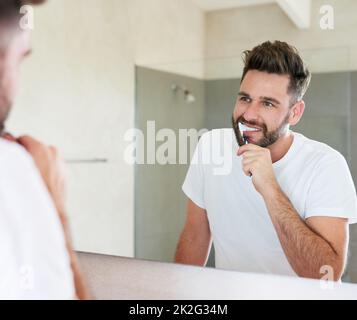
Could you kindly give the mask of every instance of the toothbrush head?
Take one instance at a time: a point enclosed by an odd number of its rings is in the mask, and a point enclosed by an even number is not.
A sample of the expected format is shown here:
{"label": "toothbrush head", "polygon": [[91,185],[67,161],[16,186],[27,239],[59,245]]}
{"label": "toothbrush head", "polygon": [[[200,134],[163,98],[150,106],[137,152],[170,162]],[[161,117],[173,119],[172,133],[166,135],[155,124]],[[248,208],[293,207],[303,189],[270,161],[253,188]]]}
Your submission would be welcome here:
{"label": "toothbrush head", "polygon": [[242,132],[243,132],[241,123],[235,121],[233,117],[232,118],[232,124],[238,144],[240,147],[244,145],[248,144],[248,140],[247,138],[243,136]]}
{"label": "toothbrush head", "polygon": [[242,138],[242,140],[243,144],[239,146],[245,145],[249,143],[248,140],[248,138],[247,137],[243,135],[244,130],[244,126],[240,123],[238,123],[239,132]]}

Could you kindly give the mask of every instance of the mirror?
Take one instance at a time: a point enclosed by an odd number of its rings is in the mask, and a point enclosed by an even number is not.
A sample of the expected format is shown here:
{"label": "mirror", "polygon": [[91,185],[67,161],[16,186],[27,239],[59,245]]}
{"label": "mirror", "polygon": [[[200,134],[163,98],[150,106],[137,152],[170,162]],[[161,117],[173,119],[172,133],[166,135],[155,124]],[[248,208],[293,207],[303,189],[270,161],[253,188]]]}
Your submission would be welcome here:
{"label": "mirror", "polygon": [[[198,136],[203,133],[202,129],[230,128],[232,113],[239,88],[242,71],[241,53],[264,41],[278,39],[296,45],[313,74],[312,82],[305,99],[307,106],[303,119],[293,130],[329,145],[339,151],[346,159],[357,183],[357,155],[353,142],[357,132],[357,44],[355,38],[357,4],[353,1],[334,1],[332,6],[326,7],[323,0],[313,0],[307,9],[280,6],[276,1],[254,1],[254,5],[242,0],[228,6],[229,1],[117,0],[83,2],[64,0],[51,2],[35,11],[35,27],[32,33],[34,56],[25,64],[21,91],[8,125],[9,130],[15,134],[29,133],[50,144],[57,145],[67,163],[68,181],[68,206],[75,248],[81,251],[169,262],[173,261],[177,242],[185,221],[187,199],[181,189]],[[357,283],[357,228],[351,225],[349,262],[344,281]],[[131,163],[135,130],[142,132],[143,147],[137,156],[144,161],[140,164]],[[181,132],[184,146],[178,143],[167,151],[169,137],[180,137],[180,128],[187,132]],[[213,250],[207,266],[214,267]],[[194,129],[192,139],[187,139],[188,129]]]}
{"label": "mirror", "polygon": [[[173,261],[175,249],[186,218],[187,197],[181,190],[194,150],[190,143],[196,144],[201,133],[214,129],[231,127],[231,117],[240,87],[240,76],[242,71],[237,68],[240,57],[225,59],[215,59],[195,62],[207,66],[208,79],[192,77],[173,72],[180,69],[189,70],[184,62],[170,65],[137,66],[136,71],[136,128],[142,132],[144,143],[143,154],[137,155],[139,160],[135,167],[135,246],[136,258],[169,262]],[[343,154],[351,162],[351,136],[350,117],[352,106],[351,91],[353,72],[347,71],[349,67],[349,48],[330,48],[301,51],[302,55],[313,71],[313,79],[304,100],[307,106],[304,116],[298,125],[291,129],[312,139],[326,143]],[[178,92],[171,87],[179,84],[196,97],[194,101],[187,101],[184,90]],[[344,63],[337,67],[341,70],[336,70],[331,60],[332,56],[339,56]],[[208,266],[214,267],[214,247],[208,262]],[[191,136],[179,133],[185,130],[194,132]],[[151,144],[151,158],[148,153],[148,146],[144,144]],[[321,61],[325,61],[326,65],[324,72]],[[149,137],[157,139],[152,142]],[[165,135],[163,140],[157,138]],[[192,66],[193,61],[186,63]],[[168,134],[167,129],[173,130]],[[162,154],[165,149],[166,155]]]}

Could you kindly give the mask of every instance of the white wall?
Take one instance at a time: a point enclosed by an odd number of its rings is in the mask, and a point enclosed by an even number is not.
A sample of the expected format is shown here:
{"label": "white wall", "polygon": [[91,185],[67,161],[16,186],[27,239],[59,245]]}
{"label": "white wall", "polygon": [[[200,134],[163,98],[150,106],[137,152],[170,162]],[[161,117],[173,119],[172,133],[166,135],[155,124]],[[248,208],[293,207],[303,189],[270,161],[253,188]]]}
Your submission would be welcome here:
{"label": "white wall", "polygon": [[[161,59],[154,60],[150,63],[146,61],[141,65],[164,71],[168,71],[196,77],[203,79],[213,79],[236,78],[241,76],[243,65],[241,56],[243,51],[251,48],[267,40],[277,40],[286,41],[296,46],[308,64],[310,69],[315,73],[357,70],[357,37],[354,36],[357,29],[357,19],[354,18],[357,11],[357,2],[353,0],[312,0],[311,19],[311,27],[307,29],[299,29],[277,3],[273,3],[259,6],[244,6],[239,8],[205,12],[205,40],[204,44],[205,48],[204,59],[182,58],[172,62]],[[327,4],[334,8],[334,30],[321,30],[320,21],[323,16],[320,12],[320,7]]]}
{"label": "white wall", "polygon": [[204,14],[188,0],[50,0],[47,4],[36,10],[33,37],[34,55],[24,64],[21,90],[9,123],[9,129],[16,134],[29,133],[46,142],[58,146],[66,159],[84,159],[101,158],[108,159],[108,163],[68,165],[68,205],[75,247],[79,250],[128,256],[134,256],[134,170],[123,161],[123,152],[127,145],[123,139],[124,131],[134,127],[135,95],[135,64],[161,61],[170,62],[179,60],[202,59],[204,51]]}
{"label": "white wall", "polygon": [[[244,50],[251,49],[256,45],[267,40],[282,40],[295,45],[301,52],[313,72],[321,72],[357,70],[357,38],[354,33],[357,28],[356,14],[357,10],[357,0],[312,0],[311,28],[307,30],[298,29],[277,4],[272,4],[256,7],[248,7],[211,12],[207,13],[206,20],[206,79],[240,77],[242,69],[241,55]],[[321,30],[320,25],[320,7],[326,4],[332,5],[335,13],[335,30]]]}

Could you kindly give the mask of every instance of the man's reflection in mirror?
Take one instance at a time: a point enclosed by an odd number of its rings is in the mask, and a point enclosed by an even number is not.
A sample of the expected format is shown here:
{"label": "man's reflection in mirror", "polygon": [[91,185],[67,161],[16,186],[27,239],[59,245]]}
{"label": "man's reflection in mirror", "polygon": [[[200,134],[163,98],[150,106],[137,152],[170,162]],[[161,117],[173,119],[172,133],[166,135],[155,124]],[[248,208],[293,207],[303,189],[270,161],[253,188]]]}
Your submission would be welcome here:
{"label": "man's reflection in mirror", "polygon": [[[233,116],[233,129],[214,130],[204,135],[199,142],[182,188],[188,198],[187,219],[177,247],[175,262],[205,266],[213,241],[215,250],[215,263],[217,268],[246,272],[265,273],[321,279],[326,268],[332,272],[331,279],[339,281],[345,269],[349,238],[349,224],[357,223],[357,203],[355,187],[347,164],[343,156],[328,145],[311,139],[291,130],[302,118],[306,106],[303,99],[309,86],[311,75],[296,49],[287,43],[277,41],[264,43],[244,53],[244,69]],[[224,175],[214,174],[213,165],[200,162],[212,150],[220,149],[209,147],[220,142],[221,133],[232,146],[230,153],[224,156],[233,160],[231,172]],[[236,139],[240,135],[247,143],[239,146]]]}

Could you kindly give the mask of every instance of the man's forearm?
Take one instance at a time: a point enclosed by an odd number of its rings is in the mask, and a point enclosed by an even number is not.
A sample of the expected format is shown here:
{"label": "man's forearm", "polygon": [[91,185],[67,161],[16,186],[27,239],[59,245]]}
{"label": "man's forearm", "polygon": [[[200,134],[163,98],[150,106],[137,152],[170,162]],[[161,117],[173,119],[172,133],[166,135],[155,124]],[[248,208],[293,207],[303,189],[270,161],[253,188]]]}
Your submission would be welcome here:
{"label": "man's forearm", "polygon": [[75,253],[71,247],[68,251],[70,251],[69,252],[71,267],[73,274],[75,288],[76,294],[76,298],[80,300],[87,300],[91,299],[84,281],[82,275],[79,264],[77,255]]}
{"label": "man's forearm", "polygon": [[209,255],[211,244],[211,239],[209,238],[204,241],[198,241],[190,236],[183,232],[180,237],[179,243],[178,243],[175,256],[175,262],[178,263],[193,265],[201,266],[205,266]]}
{"label": "man's forearm", "polygon": [[66,246],[70,260],[71,267],[73,275],[73,279],[75,287],[76,298],[81,300],[85,300],[90,299],[90,296],[85,285],[80,268],[78,258],[74,250],[73,251],[72,243],[70,235],[69,226],[66,213],[65,214],[63,209],[58,209],[60,218],[63,228],[66,242]]}
{"label": "man's forearm", "polygon": [[329,266],[333,268],[335,281],[339,279],[343,270],[343,260],[329,243],[323,238],[314,232],[301,218],[286,195],[282,191],[279,187],[271,189],[269,193],[263,196],[272,221],[275,228],[284,251],[289,262],[294,270],[299,276],[318,279],[322,277],[321,271],[321,267],[325,266]]}

